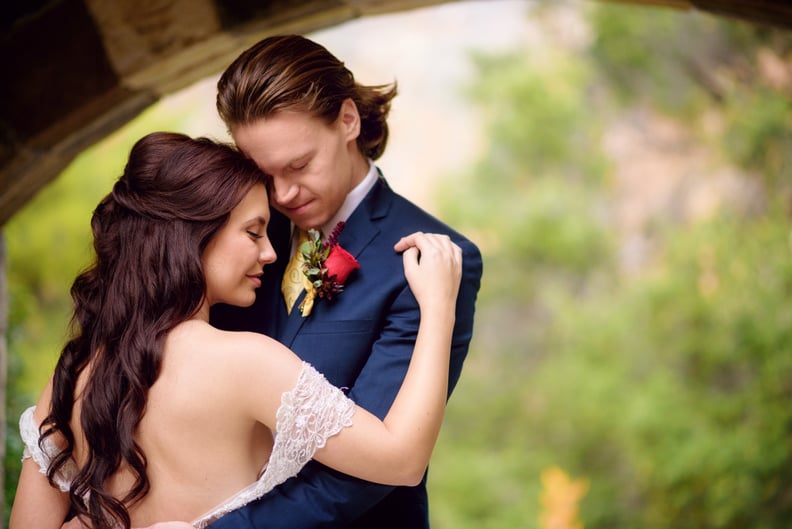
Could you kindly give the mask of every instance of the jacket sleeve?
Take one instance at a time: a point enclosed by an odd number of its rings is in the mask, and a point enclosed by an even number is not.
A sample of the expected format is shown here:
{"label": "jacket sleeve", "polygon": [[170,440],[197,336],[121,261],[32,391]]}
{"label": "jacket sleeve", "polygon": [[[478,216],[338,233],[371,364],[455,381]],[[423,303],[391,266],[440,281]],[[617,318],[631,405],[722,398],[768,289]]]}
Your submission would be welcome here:
{"label": "jacket sleeve", "polygon": [[[371,483],[339,473],[316,462],[310,462],[296,478],[288,481],[255,502],[218,520],[209,527],[216,529],[247,528],[266,529],[325,529],[345,527],[365,513],[393,491],[394,487]],[[382,419],[386,415],[400,387],[408,367],[420,320],[418,304],[408,287],[396,299],[387,315],[385,327],[374,345],[373,351],[348,395],[357,403]],[[466,241],[461,244],[463,251],[463,276],[457,303],[457,310],[449,372],[449,396],[458,381],[472,336],[474,308],[482,273],[481,254],[472,243]]]}

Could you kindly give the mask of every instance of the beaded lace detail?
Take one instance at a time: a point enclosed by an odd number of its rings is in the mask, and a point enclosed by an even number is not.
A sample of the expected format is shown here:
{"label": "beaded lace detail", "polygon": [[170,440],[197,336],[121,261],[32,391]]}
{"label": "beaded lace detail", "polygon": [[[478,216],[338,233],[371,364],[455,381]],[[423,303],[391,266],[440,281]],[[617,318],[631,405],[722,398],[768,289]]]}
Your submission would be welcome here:
{"label": "beaded lace detail", "polygon": [[345,427],[351,426],[356,406],[341,390],[331,384],[308,363],[304,363],[295,387],[282,395],[281,404],[278,410],[274,446],[269,460],[258,480],[207,514],[192,522],[195,527],[201,529],[228,513],[260,497],[288,479],[296,475],[313,456],[317,450],[325,446],[327,440]]}
{"label": "beaded lace detail", "polygon": [[[46,475],[51,461],[61,450],[53,441],[51,437],[47,437],[39,447],[39,440],[40,432],[33,415],[36,406],[31,406],[24,411],[20,418],[20,436],[24,443],[23,459],[32,458],[39,467],[39,472]],[[54,477],[54,481],[62,492],[69,492],[71,483],[78,471],[75,462],[70,459],[60,469]]]}

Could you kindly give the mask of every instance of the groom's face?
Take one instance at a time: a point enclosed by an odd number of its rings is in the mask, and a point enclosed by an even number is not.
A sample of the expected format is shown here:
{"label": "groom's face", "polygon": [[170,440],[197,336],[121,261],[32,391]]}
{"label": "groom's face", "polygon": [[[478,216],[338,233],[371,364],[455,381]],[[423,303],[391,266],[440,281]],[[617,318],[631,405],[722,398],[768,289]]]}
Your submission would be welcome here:
{"label": "groom's face", "polygon": [[342,205],[347,195],[362,179],[365,175],[356,174],[354,160],[360,158],[356,144],[356,139],[359,133],[359,120],[355,104],[348,100],[343,106],[338,118],[329,124],[306,113],[291,111],[282,111],[247,125],[235,127],[231,133],[239,149],[256,162],[260,169],[273,177],[273,186],[270,199],[273,207],[287,216],[299,227],[305,229],[320,227],[329,221]]}

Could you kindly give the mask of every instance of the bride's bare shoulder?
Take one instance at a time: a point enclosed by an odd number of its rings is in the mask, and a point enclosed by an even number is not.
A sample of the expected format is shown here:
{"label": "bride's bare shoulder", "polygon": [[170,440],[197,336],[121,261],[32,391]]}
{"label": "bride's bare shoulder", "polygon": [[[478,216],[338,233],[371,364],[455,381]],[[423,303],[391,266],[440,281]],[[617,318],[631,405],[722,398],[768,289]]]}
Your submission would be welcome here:
{"label": "bride's bare shoulder", "polygon": [[160,377],[168,383],[161,385],[186,388],[192,396],[196,387],[200,387],[203,395],[214,402],[218,408],[232,407],[248,417],[252,417],[270,427],[274,426],[274,418],[282,393],[292,388],[302,367],[302,361],[287,348],[269,337],[253,332],[230,332],[217,329],[204,322],[190,321],[177,326],[166,339],[165,356]]}
{"label": "bride's bare shoulder", "polygon": [[217,362],[220,358],[224,359],[224,364],[232,364],[238,362],[245,364],[250,363],[250,358],[261,360],[271,356],[291,355],[290,351],[273,339],[258,333],[220,330],[203,321],[192,320],[182,323],[172,330],[166,341],[166,350],[180,357],[182,353],[189,355],[190,362],[194,363],[202,358],[209,362]]}
{"label": "bride's bare shoulder", "polygon": [[192,346],[199,344],[211,345],[213,350],[218,347],[241,346],[248,347],[255,346],[260,347],[278,344],[276,341],[262,334],[251,332],[227,331],[219,329],[203,321],[197,320],[189,320],[179,324],[170,332],[166,344],[171,345],[177,345],[188,344]]}

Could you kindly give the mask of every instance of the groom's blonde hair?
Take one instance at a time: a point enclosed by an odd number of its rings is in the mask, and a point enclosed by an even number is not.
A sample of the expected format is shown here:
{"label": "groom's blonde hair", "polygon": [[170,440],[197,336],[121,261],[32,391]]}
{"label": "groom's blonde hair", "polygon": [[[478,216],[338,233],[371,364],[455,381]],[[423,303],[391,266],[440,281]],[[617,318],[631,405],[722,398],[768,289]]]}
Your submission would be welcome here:
{"label": "groom's blonde hair", "polygon": [[217,107],[219,114],[231,132],[235,126],[247,125],[285,110],[307,113],[330,124],[337,119],[344,101],[350,98],[355,104],[361,119],[361,130],[357,140],[358,149],[366,157],[377,159],[383,154],[388,138],[387,118],[391,101],[397,93],[397,84],[365,86],[356,82],[351,71],[324,47],[300,35],[284,35],[266,38],[245,51],[229,66],[218,81]]}

